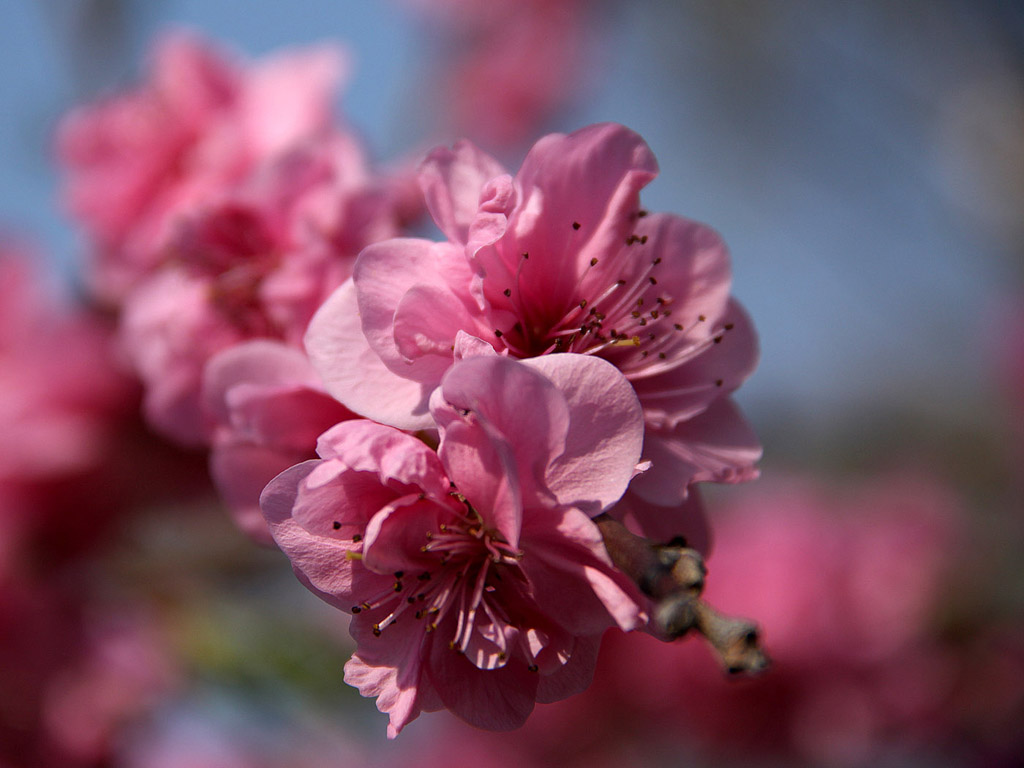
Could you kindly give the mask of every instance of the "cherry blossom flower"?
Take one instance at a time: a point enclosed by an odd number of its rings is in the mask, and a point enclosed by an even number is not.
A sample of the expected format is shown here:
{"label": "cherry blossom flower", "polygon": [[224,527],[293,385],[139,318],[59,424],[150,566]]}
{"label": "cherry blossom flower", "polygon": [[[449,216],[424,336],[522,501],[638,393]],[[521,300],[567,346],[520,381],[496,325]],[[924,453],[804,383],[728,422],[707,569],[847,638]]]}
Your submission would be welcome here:
{"label": "cherry blossom flower", "polygon": [[88,276],[99,297],[115,303],[158,263],[177,216],[199,200],[245,177],[254,166],[330,128],[334,89],[344,69],[341,50],[328,46],[287,53],[250,65],[237,62],[196,35],[184,32],[166,34],[154,48],[147,79],[133,89],[73,110],[59,125],[56,147],[58,161],[65,172],[63,193],[67,207],[88,233],[95,249],[95,261]]}
{"label": "cherry blossom flower", "polygon": [[397,239],[371,245],[359,255],[351,283],[339,288],[312,319],[306,347],[329,392],[358,414],[402,428],[419,429],[430,425],[429,397],[454,359],[458,333],[468,334],[503,355],[530,359],[563,351],[604,358],[617,366],[633,384],[644,410],[646,426],[644,455],[654,466],[633,484],[631,512],[643,518],[644,503],[677,506],[686,499],[693,482],[743,480],[755,476],[760,445],[729,396],[752,371],[758,355],[752,323],[731,295],[728,251],[717,234],[703,224],[668,214],[649,214],[640,207],[639,192],[657,173],[655,158],[640,136],[619,125],[600,123],[568,135],[552,134],[536,142],[515,178],[468,141],[432,151],[421,167],[420,178],[431,214],[448,241]]}
{"label": "cherry blossom flower", "polygon": [[202,406],[200,391],[203,367],[212,355],[252,338],[274,338],[298,345],[313,313],[328,294],[349,276],[355,256],[365,244],[396,234],[397,215],[388,192],[371,175],[360,147],[347,135],[340,133],[301,145],[260,167],[244,184],[220,192],[181,217],[168,246],[168,261],[134,288],[125,303],[120,336],[127,356],[145,385],[144,409],[149,423],[165,435],[188,445],[209,441],[213,426]]}
{"label": "cherry blossom flower", "polygon": [[643,619],[640,593],[610,562],[597,527],[588,518],[616,502],[635,471],[642,438],[642,415],[629,383],[604,360],[557,354],[527,366],[490,354],[463,360],[449,370],[430,405],[441,434],[437,453],[410,434],[362,419],[343,422],[320,437],[318,459],[297,465],[272,480],[260,500],[274,538],[290,559],[300,579],[325,601],[354,614],[350,630],[358,646],[346,669],[346,679],[390,715],[389,736],[393,737],[420,712],[448,708],[470,724],[506,731],[522,724],[538,701],[560,700],[587,687],[600,636],[610,625],[633,630]]}

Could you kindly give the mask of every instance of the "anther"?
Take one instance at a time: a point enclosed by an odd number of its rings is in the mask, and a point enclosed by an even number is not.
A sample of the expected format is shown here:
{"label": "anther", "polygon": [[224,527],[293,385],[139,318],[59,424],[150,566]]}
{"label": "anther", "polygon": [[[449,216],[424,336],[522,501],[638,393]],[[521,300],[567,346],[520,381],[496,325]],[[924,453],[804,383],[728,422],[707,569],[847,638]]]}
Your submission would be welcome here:
{"label": "anther", "polygon": [[503,292],[503,293],[506,297],[510,297],[511,295],[511,290],[510,288],[506,288]]}
{"label": "anther", "polygon": [[352,538],[353,543],[358,543],[362,541],[362,536],[359,534],[354,534]]}
{"label": "anther", "polygon": [[590,266],[592,267],[597,265],[599,260],[595,257],[590,260]]}
{"label": "anther", "polygon": [[340,529],[342,524],[338,521],[334,521],[332,525],[333,525],[333,529],[336,530]]}
{"label": "anther", "polygon": [[581,226],[582,225],[578,222],[574,221],[572,224],[572,228],[575,230],[579,230]]}

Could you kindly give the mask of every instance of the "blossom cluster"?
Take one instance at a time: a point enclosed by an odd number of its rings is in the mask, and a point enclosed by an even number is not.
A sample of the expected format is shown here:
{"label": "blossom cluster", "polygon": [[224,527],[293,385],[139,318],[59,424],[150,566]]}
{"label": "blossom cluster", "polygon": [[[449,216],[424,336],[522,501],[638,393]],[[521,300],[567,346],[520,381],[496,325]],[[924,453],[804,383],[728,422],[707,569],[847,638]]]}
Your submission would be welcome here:
{"label": "blossom cluster", "polygon": [[[730,397],[757,364],[757,343],[751,320],[730,293],[729,253],[718,234],[700,222],[643,209],[639,192],[658,174],[655,157],[640,135],[610,122],[539,139],[514,174],[467,140],[431,151],[416,170],[388,176],[372,165],[358,137],[334,118],[331,105],[345,56],[329,46],[245,64],[189,34],[178,33],[158,45],[147,78],[132,90],[71,112],[59,129],[66,205],[88,235],[94,254],[88,283],[118,315],[118,348],[143,385],[144,414],[153,428],[176,442],[209,450],[211,473],[239,526],[254,539],[280,547],[307,588],[351,617],[356,650],[345,668],[346,680],[390,715],[391,737],[421,712],[445,708],[480,728],[507,730],[521,726],[537,703],[561,700],[588,687],[603,632],[648,628],[653,608],[643,585],[611,556],[594,518],[608,516],[656,543],[687,537],[696,545],[707,540],[696,483],[744,481],[755,476],[761,446]],[[444,239],[411,238],[409,223],[425,208]]]}

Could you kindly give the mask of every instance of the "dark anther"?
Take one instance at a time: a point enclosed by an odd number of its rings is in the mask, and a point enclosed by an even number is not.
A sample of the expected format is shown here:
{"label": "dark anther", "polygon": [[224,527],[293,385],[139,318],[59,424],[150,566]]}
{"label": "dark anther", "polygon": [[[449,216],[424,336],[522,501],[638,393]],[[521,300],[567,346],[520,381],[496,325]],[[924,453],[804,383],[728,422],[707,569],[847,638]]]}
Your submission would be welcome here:
{"label": "dark anther", "polygon": [[574,221],[572,224],[572,228],[575,230],[579,230],[581,226],[579,222]]}
{"label": "dark anther", "polygon": [[342,524],[338,521],[334,521],[332,524],[334,530],[336,530],[340,529]]}
{"label": "dark anther", "polygon": [[721,379],[717,379],[715,382],[715,386],[718,387],[722,387],[724,383],[725,382]]}
{"label": "dark anther", "polygon": [[[587,299],[586,301],[585,299],[580,301],[579,305],[581,309],[585,309],[587,305]],[[593,311],[590,313],[593,314]]]}
{"label": "dark anther", "polygon": [[644,235],[639,238],[641,244],[646,244],[648,240],[648,235]]}
{"label": "dark anther", "polygon": [[357,614],[361,612],[363,610],[358,606],[354,606],[350,609],[352,614]]}
{"label": "dark anther", "polygon": [[506,297],[510,297],[511,295],[511,290],[510,288],[506,288],[503,292],[503,293]]}
{"label": "dark anther", "polygon": [[681,331],[685,329],[684,328],[681,324],[675,322],[674,327],[677,331]]}
{"label": "dark anther", "polygon": [[724,329],[727,331],[731,330],[734,328],[734,324],[730,323],[724,325]]}
{"label": "dark anther", "polygon": [[598,264],[598,260],[595,256],[590,261],[590,266],[592,267],[597,265]]}
{"label": "dark anther", "polygon": [[396,579],[402,579],[404,575],[404,571],[399,570],[394,572],[394,575]]}
{"label": "dark anther", "polygon": [[358,543],[362,541],[362,536],[359,534],[354,534],[352,538],[353,543]]}
{"label": "dark anther", "polygon": [[722,340],[723,336],[715,336],[713,340],[715,344],[720,344]]}
{"label": "dark anther", "polygon": [[503,334],[501,330],[496,329],[495,328],[494,333],[497,338],[501,338]]}

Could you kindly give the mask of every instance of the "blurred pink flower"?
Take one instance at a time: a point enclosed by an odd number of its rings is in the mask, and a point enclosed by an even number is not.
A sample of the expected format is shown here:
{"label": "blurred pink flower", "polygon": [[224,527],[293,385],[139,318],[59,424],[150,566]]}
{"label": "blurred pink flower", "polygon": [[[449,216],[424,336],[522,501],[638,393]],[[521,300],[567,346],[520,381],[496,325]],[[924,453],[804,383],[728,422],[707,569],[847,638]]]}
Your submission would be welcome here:
{"label": "blurred pink flower", "polygon": [[[35,557],[40,546],[50,561],[60,552],[82,549],[103,532],[104,524],[117,508],[116,493],[98,503],[87,490],[93,476],[105,473],[122,419],[134,400],[132,383],[117,371],[109,333],[100,322],[62,296],[38,272],[29,251],[6,242],[0,244],[0,532],[0,576],[9,569],[19,569]],[[64,502],[75,498],[76,514],[68,519]]]}
{"label": "blurred pink flower", "polygon": [[154,48],[147,79],[133,89],[72,111],[59,126],[56,146],[58,161],[64,170],[63,191],[67,207],[89,234],[96,253],[89,280],[100,297],[116,303],[163,258],[163,246],[181,212],[244,177],[256,164],[330,128],[334,91],[344,68],[342,52],[330,46],[280,55],[248,66],[235,61],[194,34],[178,32],[165,35]]}
{"label": "blurred pink flower", "polygon": [[595,7],[581,0],[495,0],[483,3],[473,0],[406,0],[407,4],[418,6],[426,22],[439,32],[440,73],[433,73],[433,82],[445,84],[443,91],[432,96],[445,120],[445,132],[471,136],[487,143],[503,146],[519,144],[537,132],[558,111],[577,101],[587,84],[586,40]]}
{"label": "blurred pink flower", "polygon": [[390,191],[371,176],[360,148],[350,136],[338,133],[297,146],[257,168],[245,182],[195,202],[194,209],[182,212],[168,244],[166,263],[137,285],[126,299],[120,336],[126,354],[145,385],[144,409],[149,422],[163,434],[188,445],[207,442],[213,426],[202,407],[200,391],[203,367],[212,355],[251,338],[274,338],[298,346],[311,316],[329,293],[349,276],[355,256],[364,245],[397,233],[397,215]]}
{"label": "blurred pink flower", "polygon": [[98,605],[80,583],[69,585],[47,573],[45,582],[35,578],[0,579],[0,764],[44,768],[85,768],[109,764],[117,740],[129,724],[136,721],[176,684],[177,674],[162,638],[146,617],[123,605]]}
{"label": "blurred pink flower", "polygon": [[[656,160],[640,136],[619,125],[601,123],[567,135],[551,134],[535,144],[514,179],[497,162],[467,142],[432,151],[422,166],[420,178],[431,214],[448,240],[393,239],[369,246],[358,257],[351,285],[341,286],[315,315],[306,337],[306,347],[329,392],[358,414],[405,429],[429,427],[428,399],[457,354],[460,332],[503,355],[526,359],[564,351],[601,357],[615,364],[632,383],[644,408],[646,431],[644,454],[654,465],[630,487],[642,503],[661,505],[650,524],[661,532],[664,520],[686,499],[691,485],[700,481],[741,481],[755,476],[761,446],[728,395],[754,370],[758,347],[750,319],[731,295],[728,252],[717,234],[702,224],[667,214],[648,215],[639,206],[639,190],[657,174]],[[635,519],[643,518],[648,507],[638,502],[629,508]]]}
{"label": "blurred pink flower", "polygon": [[320,437],[319,460],[302,463],[277,477],[263,493],[262,506],[275,539],[307,586],[328,602],[355,615],[350,626],[358,648],[346,667],[346,679],[390,715],[389,736],[393,737],[420,712],[446,708],[476,726],[504,731],[522,725],[537,701],[555,701],[583,690],[588,684],[600,636],[610,625],[632,630],[642,619],[640,594],[610,563],[597,527],[588,519],[618,500],[635,469],[642,436],[641,412],[627,381],[603,360],[561,354],[527,366],[490,354],[464,360],[450,369],[430,404],[442,435],[438,453],[407,433],[366,421],[345,421]]}

